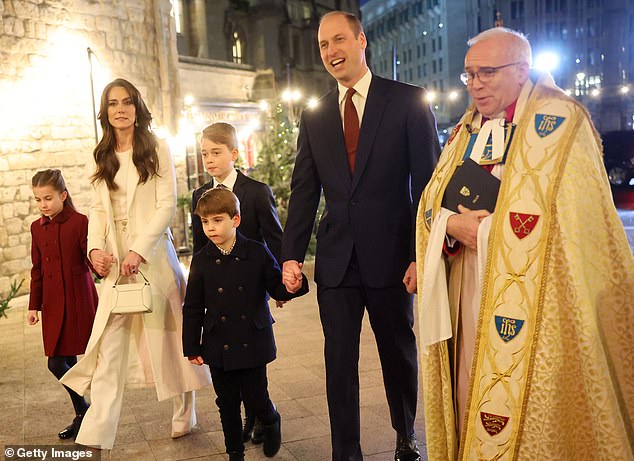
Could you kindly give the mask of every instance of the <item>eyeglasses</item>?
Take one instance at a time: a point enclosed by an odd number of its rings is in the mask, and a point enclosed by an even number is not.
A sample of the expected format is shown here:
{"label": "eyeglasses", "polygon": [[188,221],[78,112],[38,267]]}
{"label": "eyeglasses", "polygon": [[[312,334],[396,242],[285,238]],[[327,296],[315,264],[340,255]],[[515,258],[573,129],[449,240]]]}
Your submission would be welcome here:
{"label": "eyeglasses", "polygon": [[472,83],[475,77],[477,76],[481,83],[485,83],[491,81],[499,70],[511,66],[516,65],[521,63],[521,61],[517,61],[503,65],[494,67],[482,67],[477,71],[468,71],[460,74],[460,79],[464,85],[468,85]]}

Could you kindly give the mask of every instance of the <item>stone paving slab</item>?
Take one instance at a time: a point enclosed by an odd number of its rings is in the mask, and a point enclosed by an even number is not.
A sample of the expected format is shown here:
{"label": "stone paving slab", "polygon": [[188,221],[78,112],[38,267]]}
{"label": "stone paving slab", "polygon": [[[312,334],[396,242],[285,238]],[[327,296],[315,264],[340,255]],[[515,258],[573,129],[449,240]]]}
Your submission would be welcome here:
{"label": "stone paving slab", "polygon": [[[316,300],[316,286],[311,282],[309,295],[289,302],[281,309],[271,307],[276,321],[274,325],[279,357],[268,367],[270,394],[282,414],[282,448],[274,459],[280,461],[314,461],[329,460],[331,455],[330,431],[325,392],[325,370],[323,360],[323,339]],[[66,393],[48,371],[43,351],[40,326],[29,326],[26,322],[27,295],[14,299],[7,318],[0,318],[0,444],[51,444],[73,447],[73,443],[58,440],[56,433],[72,421],[72,407]],[[102,451],[102,459],[133,461],[205,460],[212,461],[226,460],[222,431],[212,387],[208,387],[196,393],[198,424],[189,436],[173,441],[170,436],[171,402],[157,402],[154,389],[126,389],[115,447],[110,451]],[[365,459],[371,461],[392,461],[394,454],[395,434],[391,427],[374,336],[366,316],[363,327],[360,352],[361,443]],[[419,395],[419,415],[416,425],[421,451],[425,453],[422,399]],[[265,460],[261,446],[246,445],[246,459],[250,461]]]}

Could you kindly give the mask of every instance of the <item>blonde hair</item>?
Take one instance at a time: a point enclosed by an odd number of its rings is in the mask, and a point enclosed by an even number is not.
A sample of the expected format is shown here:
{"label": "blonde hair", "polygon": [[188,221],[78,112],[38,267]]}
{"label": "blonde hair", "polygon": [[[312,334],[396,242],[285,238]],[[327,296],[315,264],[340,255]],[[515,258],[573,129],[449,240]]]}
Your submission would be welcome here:
{"label": "blonde hair", "polygon": [[218,144],[225,144],[231,151],[238,148],[237,134],[235,128],[230,124],[222,122],[218,122],[204,128],[201,134],[201,140],[206,139]]}

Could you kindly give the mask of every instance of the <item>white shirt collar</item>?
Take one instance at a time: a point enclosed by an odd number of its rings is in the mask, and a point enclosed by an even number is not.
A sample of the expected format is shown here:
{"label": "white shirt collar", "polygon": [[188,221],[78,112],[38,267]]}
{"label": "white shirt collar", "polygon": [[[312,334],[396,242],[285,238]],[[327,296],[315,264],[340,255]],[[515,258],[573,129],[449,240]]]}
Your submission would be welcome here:
{"label": "white shirt collar", "polygon": [[[353,87],[359,96],[365,101],[367,98],[372,77],[372,72],[368,69],[364,75]],[[348,88],[338,82],[338,100],[340,107],[345,97]]]}
{"label": "white shirt collar", "polygon": [[[232,170],[229,174],[225,179],[225,180],[220,183],[223,184],[223,185],[232,191],[235,185],[238,175],[237,171],[233,168]],[[213,182],[213,186],[214,188],[219,184],[214,177]]]}

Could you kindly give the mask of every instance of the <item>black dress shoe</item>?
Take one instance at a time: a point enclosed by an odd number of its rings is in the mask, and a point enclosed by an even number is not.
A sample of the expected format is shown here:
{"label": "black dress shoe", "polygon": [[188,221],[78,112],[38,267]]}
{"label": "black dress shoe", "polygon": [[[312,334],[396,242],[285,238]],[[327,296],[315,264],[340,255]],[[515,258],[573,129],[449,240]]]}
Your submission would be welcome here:
{"label": "black dress shoe", "polygon": [[397,437],[397,441],[394,460],[397,461],[420,461],[421,457],[417,442],[415,435],[412,435],[408,437],[404,437],[399,434]]}
{"label": "black dress shoe", "polygon": [[72,423],[58,433],[58,438],[64,440],[66,440],[72,438],[76,435],[75,432],[75,428],[74,423]]}
{"label": "black dress shoe", "polygon": [[76,416],[71,424],[58,433],[58,437],[63,440],[71,439],[71,438],[75,439],[80,428],[82,420],[84,415],[76,415]]}
{"label": "black dress shoe", "polygon": [[248,415],[245,417],[242,435],[242,439],[243,443],[245,443],[252,439],[255,423],[255,416]]}
{"label": "black dress shoe", "polygon": [[253,430],[251,437],[251,440],[253,444],[260,444],[264,442],[264,427],[260,420],[257,418],[255,418],[255,422]]}
{"label": "black dress shoe", "polygon": [[271,457],[275,456],[278,452],[280,448],[281,444],[281,418],[280,414],[276,411],[277,416],[277,420],[275,423],[268,425],[263,425],[263,432],[264,438],[263,447],[263,451],[266,457]]}

